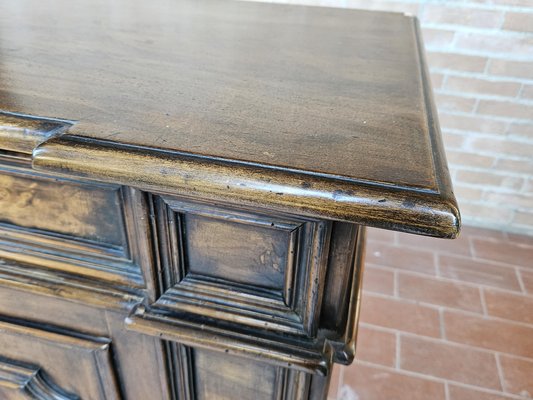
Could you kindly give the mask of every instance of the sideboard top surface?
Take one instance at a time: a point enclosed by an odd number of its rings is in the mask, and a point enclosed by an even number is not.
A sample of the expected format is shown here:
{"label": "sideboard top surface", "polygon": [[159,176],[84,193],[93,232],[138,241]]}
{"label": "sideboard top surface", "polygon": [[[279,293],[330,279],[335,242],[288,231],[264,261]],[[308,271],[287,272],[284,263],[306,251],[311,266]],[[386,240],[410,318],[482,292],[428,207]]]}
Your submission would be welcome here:
{"label": "sideboard top surface", "polygon": [[[90,146],[108,145],[126,149],[151,149],[161,153],[196,157],[202,164],[211,160],[306,175],[332,186],[338,181],[354,189],[367,185],[413,194],[418,199],[426,196],[437,204],[446,204],[437,211],[452,214],[439,236],[453,236],[458,227],[458,216],[448,176],[416,21],[402,14],[227,1],[94,1],[90,2],[10,0],[0,3],[0,111],[68,120],[68,134],[61,138],[75,138]],[[34,159],[45,158],[48,142],[52,147],[53,135],[27,131],[32,148],[48,139]],[[0,116],[0,148],[14,131],[1,126],[9,118]],[[410,208],[408,194],[397,208]],[[310,185],[304,182],[298,189],[305,191]],[[73,153],[84,147],[72,146]],[[330,217],[348,219],[333,213]],[[54,129],[62,135],[66,129]]]}

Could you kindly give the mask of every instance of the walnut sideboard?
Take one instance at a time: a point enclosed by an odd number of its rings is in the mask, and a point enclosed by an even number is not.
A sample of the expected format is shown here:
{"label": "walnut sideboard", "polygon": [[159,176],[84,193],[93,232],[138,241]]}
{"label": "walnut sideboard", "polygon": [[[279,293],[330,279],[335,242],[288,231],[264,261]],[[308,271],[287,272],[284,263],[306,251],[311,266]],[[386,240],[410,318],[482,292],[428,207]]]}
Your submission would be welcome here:
{"label": "walnut sideboard", "polygon": [[362,279],[365,226],[445,238],[456,237],[461,223],[447,168],[416,18],[400,14],[227,1],[72,1],[5,0],[0,3],[0,399],[232,399],[325,399],[334,363],[349,364],[354,358]]}

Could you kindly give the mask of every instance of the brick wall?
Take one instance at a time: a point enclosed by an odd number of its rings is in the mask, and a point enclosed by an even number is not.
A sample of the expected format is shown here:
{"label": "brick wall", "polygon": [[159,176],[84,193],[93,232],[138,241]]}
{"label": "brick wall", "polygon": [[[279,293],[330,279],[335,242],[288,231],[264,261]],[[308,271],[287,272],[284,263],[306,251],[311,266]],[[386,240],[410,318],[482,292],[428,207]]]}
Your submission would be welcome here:
{"label": "brick wall", "polygon": [[533,0],[453,0],[449,1],[429,0],[391,1],[369,0],[275,0],[274,2],[405,12],[419,17],[423,29],[424,39],[442,129],[455,190],[460,206],[465,224],[501,229],[533,235]]}

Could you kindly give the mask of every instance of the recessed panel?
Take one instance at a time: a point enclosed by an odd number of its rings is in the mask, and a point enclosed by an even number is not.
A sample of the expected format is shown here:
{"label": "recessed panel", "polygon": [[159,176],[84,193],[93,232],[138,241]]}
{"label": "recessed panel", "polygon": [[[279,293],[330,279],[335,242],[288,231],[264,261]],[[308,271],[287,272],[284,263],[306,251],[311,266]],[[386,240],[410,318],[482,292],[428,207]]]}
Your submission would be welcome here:
{"label": "recessed panel", "polygon": [[193,353],[193,367],[195,383],[196,400],[208,400],[212,399],[225,400],[247,399],[262,400],[271,400],[276,398],[277,380],[277,373],[279,368],[269,364],[254,361],[249,359],[226,355],[228,354],[195,349]]}
{"label": "recessed panel", "polygon": [[87,185],[80,185],[67,180],[45,178],[39,175],[12,174],[0,174],[0,222],[25,228],[29,228],[52,232],[116,246],[124,245],[124,230],[121,215],[121,207],[118,189]]}
{"label": "recessed panel", "polygon": [[185,214],[183,218],[185,235],[185,249],[187,260],[187,266],[190,273],[218,278],[244,284],[281,290],[284,286],[285,273],[290,254],[290,232],[273,227],[267,227],[191,214]]}

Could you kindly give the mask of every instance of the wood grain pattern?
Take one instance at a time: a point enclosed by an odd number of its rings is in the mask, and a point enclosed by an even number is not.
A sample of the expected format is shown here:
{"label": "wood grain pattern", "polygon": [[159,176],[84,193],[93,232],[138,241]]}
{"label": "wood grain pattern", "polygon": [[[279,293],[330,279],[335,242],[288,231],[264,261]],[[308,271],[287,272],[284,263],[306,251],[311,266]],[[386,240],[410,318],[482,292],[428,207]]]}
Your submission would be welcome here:
{"label": "wood grain pattern", "polygon": [[[39,168],[83,175],[106,181],[219,201],[240,202],[333,219],[437,236],[454,237],[459,229],[459,212],[452,192],[416,20],[399,14],[235,2],[198,1],[160,2],[156,8],[141,4],[129,5],[119,24],[107,19],[98,29],[94,29],[96,6],[71,8],[68,17],[53,31],[45,24],[29,24],[29,20],[50,21],[62,13],[62,1],[48,7],[32,6],[31,0],[4,2],[1,34],[10,47],[0,45],[1,59],[0,110],[40,116],[59,116],[76,122],[62,140],[44,142],[34,154],[34,165]],[[153,153],[139,157],[135,149],[152,149]],[[39,54],[34,64],[21,61]],[[120,60],[133,60],[127,66]],[[50,49],[45,43],[57,43]]]}
{"label": "wood grain pattern", "polygon": [[[69,131],[76,135],[144,146],[264,164],[405,186],[436,189],[436,170],[429,167],[432,162],[431,140],[426,104],[429,93],[423,81],[413,18],[399,14],[239,2],[195,1],[163,1],[154,6],[141,3],[116,3],[115,7],[122,10],[119,17],[112,13],[100,14],[105,2],[72,7],[64,0],[45,7],[30,0],[3,1],[0,56],[3,60],[0,109],[36,115],[57,116],[78,121]],[[69,13],[54,30],[42,21],[55,21],[68,7]],[[373,168],[377,157],[382,168]],[[34,63],[22,63],[29,58]]]}
{"label": "wood grain pattern", "polygon": [[417,20],[400,14],[213,0],[161,0],[153,4],[123,0],[89,2],[5,0],[0,7],[0,398],[173,400],[224,399],[325,400],[334,363],[350,363],[355,356],[364,256],[365,225],[451,239],[459,233],[460,217],[447,168]]}

